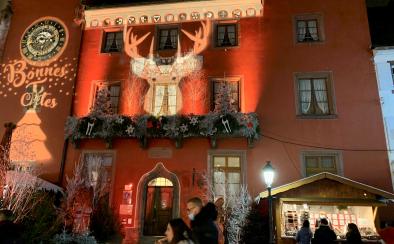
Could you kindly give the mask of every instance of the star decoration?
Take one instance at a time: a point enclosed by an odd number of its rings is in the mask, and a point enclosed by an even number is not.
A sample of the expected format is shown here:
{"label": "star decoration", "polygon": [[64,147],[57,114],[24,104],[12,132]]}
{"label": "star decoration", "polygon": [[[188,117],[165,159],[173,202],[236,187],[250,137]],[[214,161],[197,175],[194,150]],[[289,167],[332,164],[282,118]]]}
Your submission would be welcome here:
{"label": "star decoration", "polygon": [[183,124],[180,126],[180,130],[183,134],[184,133],[187,131],[188,131],[188,129],[187,125]]}
{"label": "star decoration", "polygon": [[118,117],[116,120],[117,123],[122,124],[124,120],[122,117]]}
{"label": "star decoration", "polygon": [[133,134],[135,129],[132,125],[129,125],[126,130],[126,133],[129,135]]}
{"label": "star decoration", "polygon": [[191,117],[190,120],[190,124],[194,125],[193,126],[197,124],[198,124],[198,118],[196,117]]}

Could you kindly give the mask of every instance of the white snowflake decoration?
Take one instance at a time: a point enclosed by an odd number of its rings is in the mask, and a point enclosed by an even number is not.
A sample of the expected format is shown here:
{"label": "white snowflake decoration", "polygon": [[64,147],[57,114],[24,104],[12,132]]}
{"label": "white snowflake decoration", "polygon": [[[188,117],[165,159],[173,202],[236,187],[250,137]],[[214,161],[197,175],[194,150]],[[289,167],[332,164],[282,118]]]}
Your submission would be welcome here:
{"label": "white snowflake decoration", "polygon": [[194,127],[197,123],[198,125],[198,118],[196,117],[191,117],[190,120],[190,125],[191,123]]}
{"label": "white snowflake decoration", "polygon": [[128,135],[132,135],[134,132],[135,128],[131,125],[129,125],[126,130],[126,132]]}
{"label": "white snowflake decoration", "polygon": [[180,127],[180,131],[183,133],[186,133],[184,132],[188,131],[188,126],[184,124],[183,123]]}
{"label": "white snowflake decoration", "polygon": [[118,124],[122,124],[124,120],[120,115],[116,120],[116,121]]}

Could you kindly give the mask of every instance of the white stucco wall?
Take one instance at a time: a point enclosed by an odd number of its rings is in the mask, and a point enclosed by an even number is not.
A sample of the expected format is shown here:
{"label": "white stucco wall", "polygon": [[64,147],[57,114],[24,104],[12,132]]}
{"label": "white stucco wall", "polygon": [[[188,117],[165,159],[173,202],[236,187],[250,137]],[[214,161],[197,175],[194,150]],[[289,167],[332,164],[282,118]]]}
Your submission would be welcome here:
{"label": "white stucco wall", "polygon": [[381,106],[385,129],[386,138],[392,178],[393,186],[394,190],[394,82],[390,62],[394,64],[394,46],[392,47],[378,48],[374,50],[374,60],[377,79],[378,83],[379,93],[381,100]]}

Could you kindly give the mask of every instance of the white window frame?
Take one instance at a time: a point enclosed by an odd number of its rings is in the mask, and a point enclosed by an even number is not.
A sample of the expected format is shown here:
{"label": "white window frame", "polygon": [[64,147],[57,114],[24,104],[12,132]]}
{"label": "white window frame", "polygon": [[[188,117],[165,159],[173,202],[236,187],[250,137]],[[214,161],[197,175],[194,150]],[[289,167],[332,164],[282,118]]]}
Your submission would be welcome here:
{"label": "white window frame", "polygon": [[247,162],[246,151],[244,150],[225,150],[219,149],[221,150],[209,150],[208,153],[208,157],[207,162],[208,170],[207,168],[209,182],[212,187],[213,187],[213,180],[214,166],[214,162],[213,158],[218,156],[229,157],[233,156],[241,158],[240,159],[240,168],[241,174],[240,187],[248,182],[246,181],[247,177]]}

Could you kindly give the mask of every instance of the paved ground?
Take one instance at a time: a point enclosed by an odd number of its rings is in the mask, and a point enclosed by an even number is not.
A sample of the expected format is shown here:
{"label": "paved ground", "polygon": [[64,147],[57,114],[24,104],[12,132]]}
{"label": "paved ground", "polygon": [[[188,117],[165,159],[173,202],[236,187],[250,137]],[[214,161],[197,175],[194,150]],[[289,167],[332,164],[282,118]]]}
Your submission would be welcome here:
{"label": "paved ground", "polygon": [[138,241],[127,240],[129,241],[124,241],[123,244],[154,244],[156,240],[163,238],[163,236],[143,236],[145,237],[141,237],[141,239],[137,242]]}

